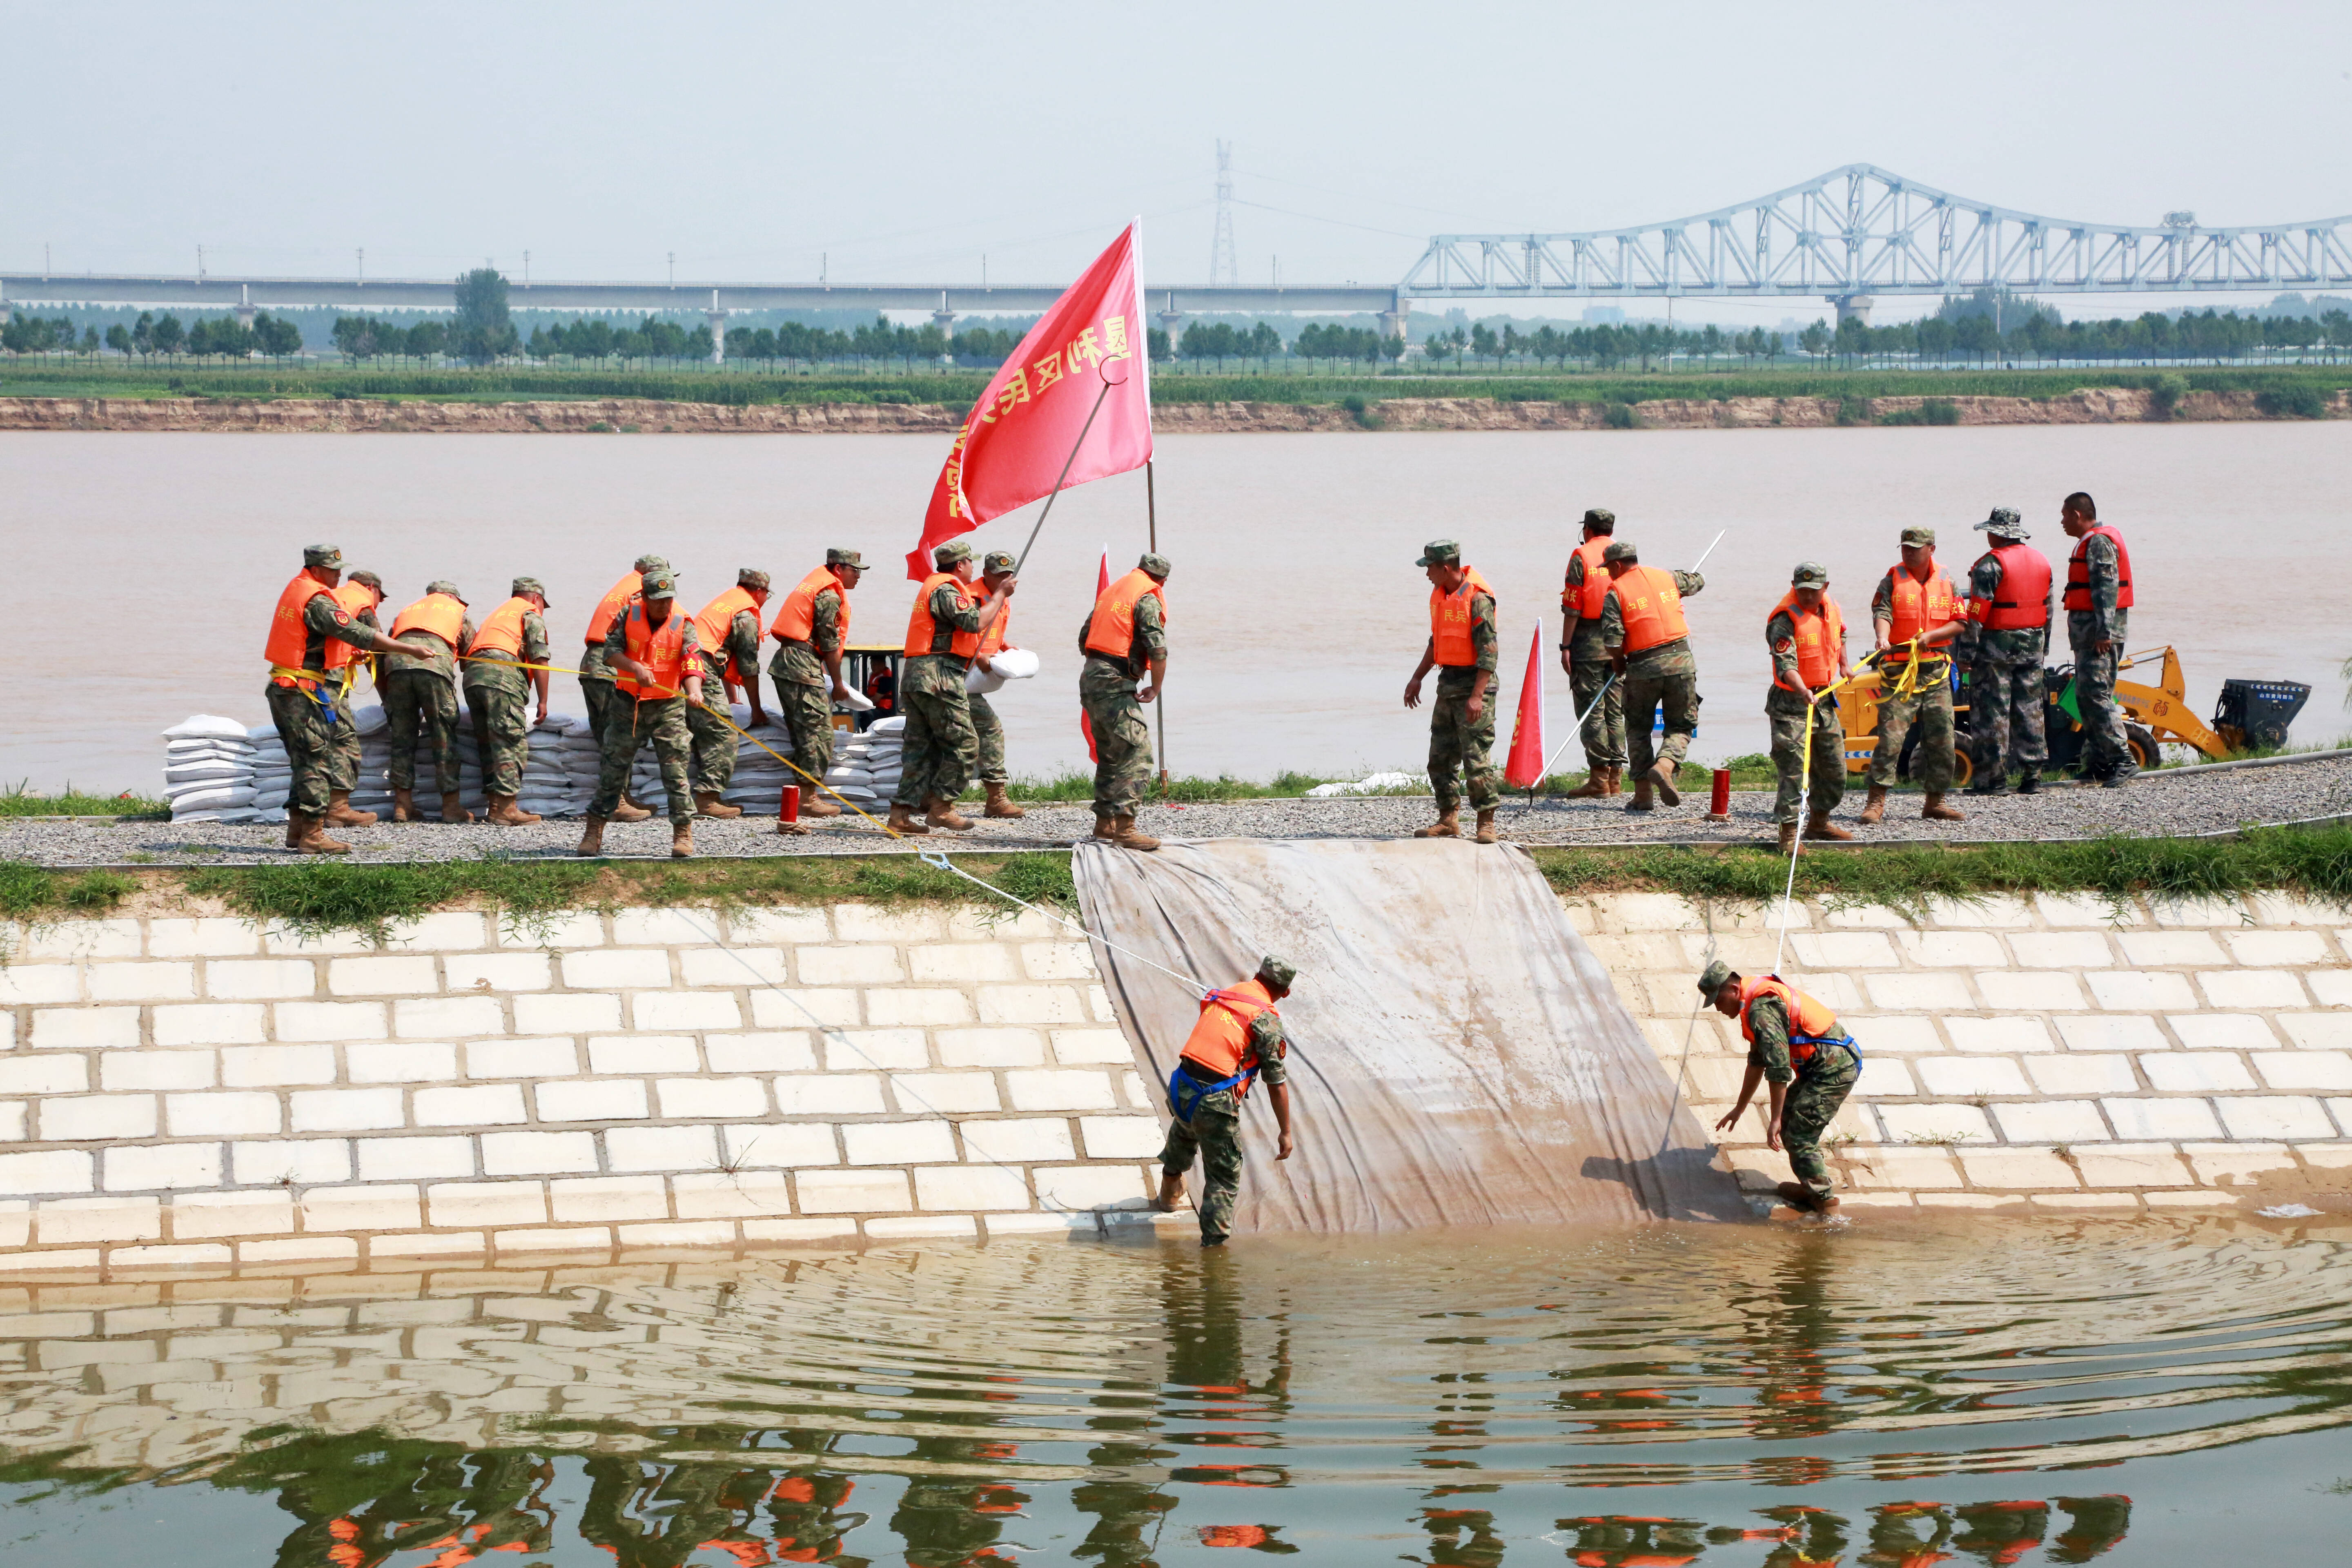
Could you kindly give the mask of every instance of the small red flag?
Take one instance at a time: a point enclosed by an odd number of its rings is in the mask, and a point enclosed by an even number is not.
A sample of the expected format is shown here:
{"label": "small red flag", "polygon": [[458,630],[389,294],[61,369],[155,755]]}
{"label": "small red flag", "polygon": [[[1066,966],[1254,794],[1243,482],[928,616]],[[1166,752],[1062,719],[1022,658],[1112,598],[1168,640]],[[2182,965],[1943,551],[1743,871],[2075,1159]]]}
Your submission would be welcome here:
{"label": "small red flag", "polygon": [[1531,646],[1505,774],[1506,783],[1515,789],[1531,789],[1540,783],[1545,758],[1542,721],[1542,654],[1543,626],[1538,623]]}
{"label": "small red flag", "polygon": [[[1108,546],[1105,543],[1099,562],[1097,602],[1099,603],[1102,596],[1108,591],[1111,579],[1109,565]],[[1082,707],[1080,716],[1080,724],[1082,734],[1086,740],[1090,762],[1099,762],[1089,721]]]}

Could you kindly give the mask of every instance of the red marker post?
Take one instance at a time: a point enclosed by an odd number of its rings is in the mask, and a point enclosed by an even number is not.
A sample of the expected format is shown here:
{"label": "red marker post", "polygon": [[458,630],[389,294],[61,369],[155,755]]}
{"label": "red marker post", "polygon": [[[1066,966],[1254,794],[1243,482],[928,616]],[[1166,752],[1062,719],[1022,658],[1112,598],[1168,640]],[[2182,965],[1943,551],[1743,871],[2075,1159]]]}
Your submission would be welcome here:
{"label": "red marker post", "polygon": [[1727,767],[1718,767],[1713,770],[1711,796],[1708,821],[1724,822],[1729,820],[1730,789],[1731,773]]}
{"label": "red marker post", "polygon": [[780,805],[780,825],[798,822],[800,797],[800,787],[796,784],[786,784],[782,787]]}

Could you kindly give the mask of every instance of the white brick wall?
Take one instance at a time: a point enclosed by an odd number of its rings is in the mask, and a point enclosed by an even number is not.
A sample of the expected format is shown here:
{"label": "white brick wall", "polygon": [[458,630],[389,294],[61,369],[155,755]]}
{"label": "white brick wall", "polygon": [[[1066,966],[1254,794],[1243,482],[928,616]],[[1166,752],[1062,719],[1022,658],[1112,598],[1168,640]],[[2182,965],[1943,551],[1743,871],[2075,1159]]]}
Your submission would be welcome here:
{"label": "white brick wall", "polygon": [[436,1258],[443,1255],[980,1233],[979,1215],[999,1228],[1063,1229],[1069,1211],[1139,1205],[1161,1131],[1082,943],[1041,916],[842,906],[823,910],[580,911],[519,932],[475,913],[439,914],[398,929],[382,948],[345,934],[316,940],[224,918],[117,920],[12,931],[0,990],[0,1269]]}

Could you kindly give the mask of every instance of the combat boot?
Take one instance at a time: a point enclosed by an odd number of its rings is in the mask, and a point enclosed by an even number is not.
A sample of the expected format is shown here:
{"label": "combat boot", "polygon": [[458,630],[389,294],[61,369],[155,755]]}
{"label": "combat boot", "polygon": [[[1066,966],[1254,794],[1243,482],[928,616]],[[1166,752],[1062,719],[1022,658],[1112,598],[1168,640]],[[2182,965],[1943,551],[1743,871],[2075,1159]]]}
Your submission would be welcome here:
{"label": "combat boot", "polygon": [[1013,803],[1009,798],[1006,785],[999,783],[990,783],[983,785],[986,796],[984,814],[987,817],[1018,819],[1025,816],[1025,809]]}
{"label": "combat boot", "polygon": [[1157,850],[1160,846],[1160,841],[1141,833],[1136,829],[1134,814],[1123,813],[1116,816],[1112,842],[1121,848],[1146,852]]}
{"label": "combat boot", "polygon": [[284,847],[289,850],[299,848],[301,833],[300,826],[302,817],[289,809],[288,813]]}
{"label": "combat boot", "polygon": [[2021,795],[2030,795],[2041,793],[2042,782],[2039,769],[2031,767],[2021,770],[2015,792]]}
{"label": "combat boot", "polygon": [[2107,789],[2119,789],[2127,785],[2141,770],[2137,762],[2127,759],[2116,764],[2107,772],[2101,781],[2101,787]]}
{"label": "combat boot", "polygon": [[1460,836],[1458,807],[1443,810],[1435,823],[1415,830],[1412,836],[1418,838],[1454,837]]}
{"label": "combat boot", "polygon": [[378,820],[375,813],[354,810],[349,804],[351,791],[338,790],[331,793],[329,808],[323,820],[330,825],[341,826],[361,826],[373,825]]}
{"label": "combat boot", "polygon": [[673,824],[673,839],[670,852],[673,858],[691,858],[696,854],[691,822],[684,821]]}
{"label": "combat boot", "polygon": [[1108,841],[1116,838],[1116,820],[1114,816],[1097,816],[1092,837],[1097,839]]}
{"label": "combat boot", "polygon": [[1496,823],[1496,808],[1490,807],[1476,811],[1475,842],[1483,845],[1491,845],[1499,842]]}
{"label": "combat boot", "polygon": [[1559,799],[1601,798],[1612,793],[1609,786],[1611,770],[1604,766],[1595,765],[1590,768],[1585,784],[1575,789],[1562,792]]}
{"label": "combat boot", "polygon": [[1815,812],[1811,814],[1803,834],[1806,839],[1828,841],[1847,841],[1854,837],[1852,833],[1833,824],[1826,812]]}
{"label": "combat boot", "polygon": [[1922,819],[1940,821],[1958,822],[1965,820],[1964,813],[1944,805],[1945,795],[1941,793],[1928,793],[1926,797],[1921,815]]}
{"label": "combat boot", "polygon": [[1875,826],[1883,820],[1888,797],[1888,786],[1873,785],[1869,787],[1867,801],[1857,819],[1859,826]]}
{"label": "combat boot", "polygon": [[612,816],[612,821],[633,822],[647,820],[653,815],[650,810],[632,801],[625,791],[614,808]]}
{"label": "combat boot", "polygon": [[1783,855],[1792,855],[1801,852],[1799,838],[1799,826],[1794,820],[1780,824],[1778,829],[1778,849]]}
{"label": "combat boot", "polygon": [[324,818],[306,816],[299,819],[300,829],[296,847],[299,852],[310,855],[343,855],[351,852],[351,845],[326,836]]}
{"label": "combat boot", "polygon": [[929,834],[929,828],[915,817],[909,806],[894,802],[891,806],[886,826],[891,831],[901,835],[917,836]]}
{"label": "combat boot", "polygon": [[1968,787],[1966,793],[1979,796],[1998,796],[2010,793],[2005,774],[1996,772],[1979,773]]}
{"label": "combat boot", "polygon": [[844,815],[843,807],[833,801],[804,792],[799,809],[799,815],[804,818],[833,818]]}
{"label": "combat boot", "polygon": [[925,821],[929,826],[956,831],[970,830],[975,824],[958,813],[953,803],[941,796],[934,795],[927,798]]}
{"label": "combat boot", "polygon": [[583,837],[575,851],[576,857],[590,858],[600,856],[603,852],[603,839],[607,819],[591,815],[584,821]]}
{"label": "combat boot", "polygon": [[469,824],[473,821],[472,814],[462,805],[460,795],[457,792],[448,792],[442,795],[441,820],[445,823]]}
{"label": "combat boot", "polygon": [[741,808],[723,803],[717,792],[695,792],[693,798],[697,815],[707,818],[722,819],[740,817],[742,814]]}
{"label": "combat boot", "polygon": [[1624,808],[1628,812],[1648,813],[1656,810],[1654,779],[1649,772],[1635,774],[1633,791]]}
{"label": "combat boot", "polygon": [[418,820],[415,798],[414,790],[409,788],[394,788],[394,806],[391,818],[394,823],[400,824],[413,823]]}
{"label": "combat boot", "polygon": [[1654,780],[1658,795],[1668,807],[1680,804],[1681,795],[1675,783],[1679,765],[1661,758],[1643,776]]}
{"label": "combat boot", "polygon": [[542,820],[539,815],[520,811],[513,795],[489,795],[486,820],[491,824],[503,826],[524,826],[537,824]]}
{"label": "combat boot", "polygon": [[1606,769],[1605,795],[1609,797],[1620,796],[1622,793],[1625,770],[1622,766],[1612,765]]}

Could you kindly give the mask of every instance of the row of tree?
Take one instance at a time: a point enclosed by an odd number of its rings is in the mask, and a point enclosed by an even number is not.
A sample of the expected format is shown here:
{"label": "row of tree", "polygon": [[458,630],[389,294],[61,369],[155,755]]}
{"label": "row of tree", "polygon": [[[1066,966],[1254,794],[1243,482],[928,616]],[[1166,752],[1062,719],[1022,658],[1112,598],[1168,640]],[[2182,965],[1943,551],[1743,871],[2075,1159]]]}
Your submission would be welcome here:
{"label": "row of tree", "polygon": [[258,311],[249,327],[233,316],[182,323],[175,315],[142,312],[133,325],[111,324],[101,338],[95,326],[83,329],[78,338],[71,318],[17,317],[0,328],[0,348],[12,353],[75,353],[95,355],[101,347],[144,359],[154,355],[236,358],[291,356],[302,348],[300,330],[292,322]]}
{"label": "row of tree", "polygon": [[2016,315],[1940,314],[1918,321],[1872,328],[1851,317],[1833,329],[1819,321],[1798,335],[1798,346],[1810,355],[1832,355],[1852,363],[1902,359],[1927,362],[2017,360],[2093,362],[2229,360],[2283,351],[2308,353],[2352,347],[2352,315],[2338,310],[2315,317],[2241,315],[2233,311],[2185,311],[2177,318],[2151,311],[2132,319],[2063,321],[2048,310],[2026,305]]}

